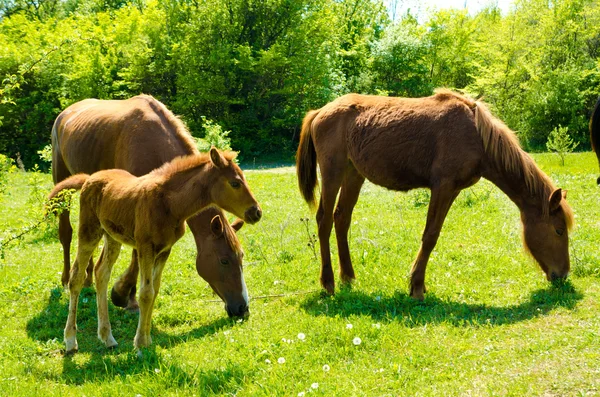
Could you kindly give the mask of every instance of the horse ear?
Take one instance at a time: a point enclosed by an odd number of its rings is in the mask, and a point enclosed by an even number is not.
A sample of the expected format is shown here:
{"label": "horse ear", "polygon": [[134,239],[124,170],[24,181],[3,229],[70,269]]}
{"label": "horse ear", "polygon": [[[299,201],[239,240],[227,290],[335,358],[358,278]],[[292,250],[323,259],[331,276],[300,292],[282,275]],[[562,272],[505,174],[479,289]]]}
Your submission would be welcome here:
{"label": "horse ear", "polygon": [[212,218],[211,223],[211,230],[214,236],[217,237],[221,237],[223,234],[223,223],[220,216],[218,215],[217,215]]}
{"label": "horse ear", "polygon": [[564,189],[566,190],[562,190],[562,198],[565,199],[567,198],[567,194],[568,190]]}
{"label": "horse ear", "polygon": [[212,162],[217,168],[221,168],[226,166],[226,161],[218,150],[213,146],[210,150],[210,157]]}
{"label": "horse ear", "polygon": [[558,209],[560,205],[560,203],[563,197],[563,193],[561,188],[557,188],[559,189],[554,190],[549,199],[549,207],[550,211],[554,211]]}
{"label": "horse ear", "polygon": [[244,224],[244,221],[241,219],[237,218],[231,225],[232,227],[236,232],[240,230]]}

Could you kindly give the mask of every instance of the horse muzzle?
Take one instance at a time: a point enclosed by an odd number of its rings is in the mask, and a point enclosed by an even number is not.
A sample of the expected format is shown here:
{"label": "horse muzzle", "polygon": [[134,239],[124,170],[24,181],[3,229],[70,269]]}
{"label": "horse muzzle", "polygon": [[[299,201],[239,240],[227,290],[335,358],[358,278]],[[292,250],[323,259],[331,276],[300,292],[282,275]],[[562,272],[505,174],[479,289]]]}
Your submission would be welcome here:
{"label": "horse muzzle", "polygon": [[262,212],[261,208],[257,205],[252,207],[245,211],[244,216],[244,221],[250,224],[254,224],[258,222],[262,217]]}
{"label": "horse muzzle", "polygon": [[225,308],[229,317],[231,318],[236,317],[241,318],[245,318],[249,317],[249,308],[247,304],[234,305],[230,305],[226,304]]}

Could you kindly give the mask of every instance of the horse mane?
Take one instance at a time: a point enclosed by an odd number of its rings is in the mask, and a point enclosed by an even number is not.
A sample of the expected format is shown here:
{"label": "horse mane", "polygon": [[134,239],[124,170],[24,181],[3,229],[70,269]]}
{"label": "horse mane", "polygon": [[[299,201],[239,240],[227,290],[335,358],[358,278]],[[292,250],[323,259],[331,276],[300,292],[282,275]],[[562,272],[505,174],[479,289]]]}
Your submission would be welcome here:
{"label": "horse mane", "polygon": [[142,94],[137,97],[146,100],[156,113],[163,115],[174,129],[174,131],[181,139],[181,141],[186,147],[190,153],[197,153],[198,151],[196,143],[184,122],[180,117],[174,114],[161,102],[152,96],[146,94]]}
{"label": "horse mane", "polygon": [[[181,156],[175,158],[169,162],[164,164],[160,167],[152,171],[149,175],[161,176],[168,178],[174,174],[177,173],[194,169],[205,165],[211,163],[210,154],[208,153],[198,153],[196,154]],[[234,160],[237,154],[236,152],[230,151],[220,152],[224,158],[230,162]]]}
{"label": "horse mane", "polygon": [[[549,216],[549,199],[551,194],[556,188],[550,178],[543,172],[539,168],[529,154],[522,149],[515,133],[499,119],[492,115],[485,103],[479,100],[475,100],[446,89],[436,90],[436,98],[443,100],[453,98],[462,102],[474,111],[476,128],[481,135],[485,151],[496,168],[509,174],[512,178],[524,181],[529,193],[533,196],[537,197],[542,204],[542,212],[544,216]],[[566,201],[562,200],[561,204],[568,229],[571,230],[574,224],[574,218],[573,213]]]}
{"label": "horse mane", "polygon": [[239,257],[241,256],[243,251],[236,234],[235,231],[228,220],[226,216],[221,216],[221,219],[224,224],[223,231],[223,235],[227,243],[232,250]]}

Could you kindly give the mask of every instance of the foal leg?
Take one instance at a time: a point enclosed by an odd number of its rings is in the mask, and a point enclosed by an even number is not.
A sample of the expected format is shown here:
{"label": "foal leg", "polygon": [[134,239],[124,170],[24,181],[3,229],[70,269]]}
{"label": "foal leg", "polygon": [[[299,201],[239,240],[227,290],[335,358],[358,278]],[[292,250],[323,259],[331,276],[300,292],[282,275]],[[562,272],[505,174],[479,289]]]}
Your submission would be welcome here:
{"label": "foal leg", "polygon": [[113,266],[117,259],[121,248],[121,244],[106,234],[104,236],[104,245],[99,263],[95,268],[98,317],[98,337],[108,348],[118,345],[112,334],[108,311],[107,288]]}
{"label": "foal leg", "polygon": [[422,239],[422,243],[416,259],[413,264],[411,272],[410,291],[411,297],[419,300],[423,300],[426,291],[424,283],[426,267],[431,253],[436,244],[445,218],[453,202],[461,190],[456,190],[453,186],[441,185],[432,187],[431,192],[431,199],[429,204],[426,224]]}
{"label": "foal leg", "polygon": [[138,349],[149,346],[152,342],[150,334],[151,326],[151,318],[155,300],[159,290],[162,271],[170,253],[170,249],[156,256],[155,257],[151,248],[140,248],[138,251],[138,259],[140,267],[140,286],[139,297],[140,313],[138,327],[134,341],[134,346]]}
{"label": "foal leg", "polygon": [[115,306],[126,308],[131,311],[139,311],[139,305],[136,299],[136,285],[139,272],[139,268],[137,256],[137,252],[134,248],[132,252],[132,258],[129,266],[114,284],[111,291],[111,300]]}
{"label": "foal leg", "polygon": [[64,338],[66,346],[66,354],[74,353],[78,348],[76,337],[77,328],[76,323],[78,301],[79,295],[84,283],[86,266],[94,250],[98,244],[102,236],[102,231],[100,223],[93,213],[89,210],[82,208],[80,214],[80,222],[78,240],[78,250],[77,255],[70,273],[69,285],[70,295],[68,319],[64,331]]}
{"label": "foal leg", "polygon": [[353,209],[358,199],[360,191],[365,179],[362,175],[360,175],[353,165],[349,165],[346,172],[342,185],[338,202],[334,215],[335,227],[340,265],[340,277],[343,282],[350,282],[355,279],[355,275],[350,256],[348,241],[348,232],[351,222]]}
{"label": "foal leg", "polygon": [[341,166],[336,167],[335,163],[332,161],[325,164],[321,165],[322,189],[319,205],[316,216],[320,246],[321,262],[321,270],[320,281],[323,288],[330,294],[334,294],[335,288],[334,276],[331,263],[330,246],[329,240],[333,223],[333,213],[337,195],[341,185],[345,168]]}

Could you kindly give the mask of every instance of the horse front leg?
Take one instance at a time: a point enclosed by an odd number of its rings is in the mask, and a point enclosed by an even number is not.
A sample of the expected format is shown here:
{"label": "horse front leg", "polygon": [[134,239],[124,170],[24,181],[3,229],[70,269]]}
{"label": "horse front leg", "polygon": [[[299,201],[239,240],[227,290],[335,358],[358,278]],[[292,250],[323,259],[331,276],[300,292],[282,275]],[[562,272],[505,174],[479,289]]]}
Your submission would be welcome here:
{"label": "horse front leg", "polygon": [[131,311],[139,311],[139,304],[136,299],[136,285],[139,273],[139,268],[137,251],[134,249],[132,252],[132,258],[129,266],[114,284],[111,290],[111,300],[115,306],[126,308]]}
{"label": "horse front leg", "polygon": [[460,191],[448,186],[440,186],[431,188],[431,199],[429,204],[426,224],[422,239],[422,243],[416,259],[412,266],[410,284],[410,296],[418,300],[423,300],[426,290],[424,281],[425,277],[426,267],[431,253],[437,242],[445,218],[453,202]]}
{"label": "horse front leg", "polygon": [[152,342],[150,334],[151,326],[151,319],[154,305],[160,286],[162,271],[170,253],[169,249],[156,256],[151,249],[145,248],[143,249],[138,249],[138,259],[141,279],[140,284],[139,298],[140,312],[138,327],[134,341],[134,345],[138,351],[139,356],[141,353],[140,348],[149,346]]}
{"label": "horse front leg", "polygon": [[343,283],[349,283],[355,279],[355,275],[351,259],[348,242],[348,232],[351,222],[353,210],[357,202],[361,188],[364,182],[364,177],[350,164],[342,184],[338,203],[334,215],[335,229],[340,263],[340,277]]}
{"label": "horse front leg", "polygon": [[107,288],[113,266],[119,256],[121,244],[109,236],[105,234],[104,239],[105,241],[99,263],[95,268],[97,303],[98,315],[98,338],[109,348],[114,347],[118,345],[112,334],[111,326],[108,313],[108,307]]}

